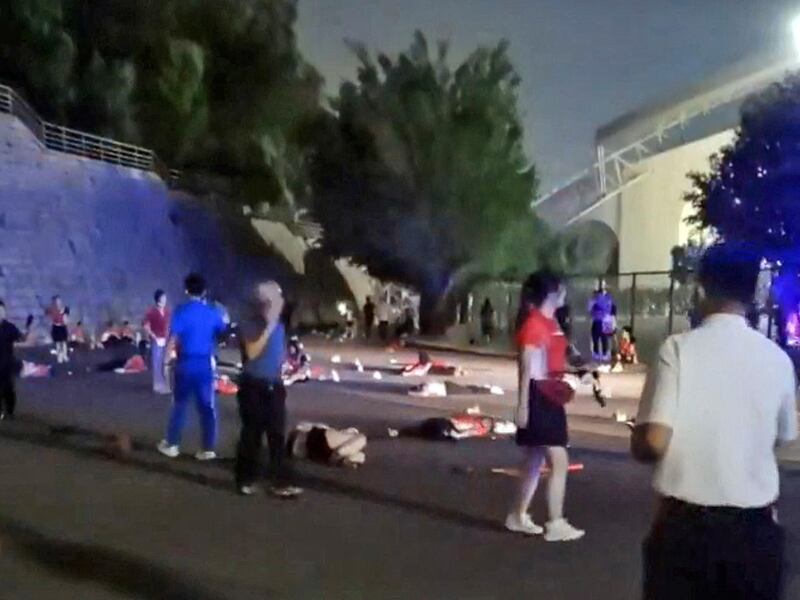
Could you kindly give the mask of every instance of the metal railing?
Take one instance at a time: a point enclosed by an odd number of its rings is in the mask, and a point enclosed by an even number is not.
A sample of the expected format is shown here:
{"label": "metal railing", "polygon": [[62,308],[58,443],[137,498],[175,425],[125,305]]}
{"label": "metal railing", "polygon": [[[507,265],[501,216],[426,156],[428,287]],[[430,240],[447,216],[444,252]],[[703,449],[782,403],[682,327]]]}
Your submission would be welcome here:
{"label": "metal railing", "polygon": [[161,165],[154,151],[148,149],[50,123],[41,119],[33,108],[13,89],[4,85],[0,85],[0,111],[17,117],[34,135],[43,146],[51,150],[127,167],[155,172],[168,182],[174,179],[178,174]]}

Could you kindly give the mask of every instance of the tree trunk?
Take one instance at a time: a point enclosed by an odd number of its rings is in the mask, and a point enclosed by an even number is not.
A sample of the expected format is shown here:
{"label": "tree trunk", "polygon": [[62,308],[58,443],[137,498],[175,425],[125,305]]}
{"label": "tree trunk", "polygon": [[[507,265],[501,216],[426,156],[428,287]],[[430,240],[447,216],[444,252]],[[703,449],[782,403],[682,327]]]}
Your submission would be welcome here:
{"label": "tree trunk", "polygon": [[476,280],[476,276],[470,265],[464,265],[449,275],[439,278],[440,285],[421,290],[420,305],[420,331],[425,335],[444,335],[449,327],[455,324],[457,320],[457,306],[460,299],[465,296],[470,287]]}
{"label": "tree trunk", "polygon": [[440,336],[445,334],[447,329],[455,323],[455,302],[451,295],[444,291],[439,294],[427,292],[421,293],[420,302],[420,327],[421,333],[425,335]]}

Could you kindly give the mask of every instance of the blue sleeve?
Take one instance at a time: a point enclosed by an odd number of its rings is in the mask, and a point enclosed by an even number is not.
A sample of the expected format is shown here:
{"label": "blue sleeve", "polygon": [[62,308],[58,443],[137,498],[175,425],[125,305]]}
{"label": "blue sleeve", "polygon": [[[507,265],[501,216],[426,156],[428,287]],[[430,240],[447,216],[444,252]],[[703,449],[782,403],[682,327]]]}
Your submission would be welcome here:
{"label": "blue sleeve", "polygon": [[170,333],[172,336],[176,336],[180,335],[182,326],[182,320],[181,316],[183,311],[178,308],[173,312],[170,323]]}

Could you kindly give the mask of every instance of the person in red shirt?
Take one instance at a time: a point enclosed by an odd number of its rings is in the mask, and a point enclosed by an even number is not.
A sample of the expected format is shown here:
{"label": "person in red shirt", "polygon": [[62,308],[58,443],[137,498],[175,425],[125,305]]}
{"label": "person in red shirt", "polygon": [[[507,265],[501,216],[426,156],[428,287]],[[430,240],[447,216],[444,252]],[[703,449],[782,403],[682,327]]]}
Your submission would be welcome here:
{"label": "person in red shirt", "polygon": [[[568,438],[566,414],[564,404],[571,396],[571,389],[562,381],[567,365],[568,340],[555,318],[556,311],[565,305],[566,291],[560,278],[552,272],[542,271],[528,277],[522,288],[516,338],[518,349],[519,387],[516,420],[518,428],[517,444],[525,449],[526,456],[521,484],[517,497],[506,519],[505,526],[509,531],[531,535],[543,534],[547,541],[570,541],[580,539],[585,532],[572,526],[563,516],[563,509],[569,461],[567,452]],[[546,459],[550,463],[551,473],[548,483],[547,500],[549,519],[544,528],[535,524],[527,511],[538,486],[540,471]]]}
{"label": "person in red shirt", "polygon": [[151,367],[153,378],[153,391],[159,394],[170,394],[171,390],[166,372],[167,341],[169,337],[169,329],[170,315],[167,306],[167,296],[163,290],[159,289],[154,294],[155,304],[146,313],[143,322],[144,330],[149,339],[151,351]]}

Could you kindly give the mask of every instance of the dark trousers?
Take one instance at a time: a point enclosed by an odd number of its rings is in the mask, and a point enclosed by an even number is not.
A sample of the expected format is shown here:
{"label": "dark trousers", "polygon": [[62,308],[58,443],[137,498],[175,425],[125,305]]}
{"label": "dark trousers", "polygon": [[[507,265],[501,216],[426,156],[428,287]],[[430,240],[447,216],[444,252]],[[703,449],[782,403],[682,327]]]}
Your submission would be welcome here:
{"label": "dark trousers", "polygon": [[382,342],[388,342],[389,334],[389,325],[388,321],[379,321],[378,326],[378,333],[379,337]]}
{"label": "dark trousers", "polygon": [[607,356],[609,352],[609,336],[605,335],[603,331],[603,322],[600,320],[593,320],[591,326],[592,348],[593,355]]}
{"label": "dark trousers", "polygon": [[0,413],[3,413],[9,416],[13,416],[16,405],[16,394],[14,377],[14,373],[2,373],[0,376]]}
{"label": "dark trousers", "polygon": [[237,485],[249,485],[255,482],[260,474],[263,437],[266,433],[269,452],[269,476],[279,485],[289,484],[293,476],[287,463],[286,434],[286,390],[282,383],[263,380],[246,376],[242,379],[238,395],[239,409],[241,420],[241,432],[237,450],[235,473]]}
{"label": "dark trousers", "polygon": [[773,521],[770,509],[702,509],[688,505],[679,505],[662,511],[644,545],[644,600],[779,600],[782,596],[782,579],[784,544],[783,529]]}

